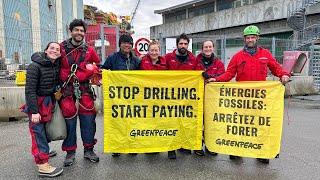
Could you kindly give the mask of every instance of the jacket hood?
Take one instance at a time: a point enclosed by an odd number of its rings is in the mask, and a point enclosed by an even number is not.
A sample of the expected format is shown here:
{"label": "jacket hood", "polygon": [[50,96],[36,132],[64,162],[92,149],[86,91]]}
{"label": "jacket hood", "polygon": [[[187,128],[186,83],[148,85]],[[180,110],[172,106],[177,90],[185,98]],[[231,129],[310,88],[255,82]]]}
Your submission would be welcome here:
{"label": "jacket hood", "polygon": [[53,64],[56,65],[58,63],[59,59],[59,58],[54,61],[56,62],[52,63],[49,59],[44,52],[37,52],[35,53],[31,56],[31,60],[34,62],[44,66],[52,66]]}

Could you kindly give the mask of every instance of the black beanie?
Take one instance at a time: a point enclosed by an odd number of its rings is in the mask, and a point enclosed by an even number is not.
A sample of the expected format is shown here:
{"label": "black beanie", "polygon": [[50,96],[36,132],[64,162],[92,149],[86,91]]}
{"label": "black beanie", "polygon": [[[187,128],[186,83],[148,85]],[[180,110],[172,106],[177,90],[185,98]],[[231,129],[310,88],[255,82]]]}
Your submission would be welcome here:
{"label": "black beanie", "polygon": [[126,42],[131,44],[133,47],[133,39],[130,35],[126,34],[122,34],[119,39],[119,47],[122,42]]}

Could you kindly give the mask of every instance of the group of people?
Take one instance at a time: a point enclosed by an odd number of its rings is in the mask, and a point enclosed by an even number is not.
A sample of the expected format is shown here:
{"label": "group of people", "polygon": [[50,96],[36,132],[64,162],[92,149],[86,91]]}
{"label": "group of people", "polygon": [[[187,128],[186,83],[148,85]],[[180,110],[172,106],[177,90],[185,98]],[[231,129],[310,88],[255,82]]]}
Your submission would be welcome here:
{"label": "group of people", "polygon": [[[181,34],[176,40],[176,44],[177,48],[173,52],[169,53],[164,56],[160,56],[160,43],[157,41],[152,41],[149,45],[148,54],[142,57],[141,61],[136,57],[132,51],[133,44],[133,40],[131,36],[125,34],[119,37],[119,41],[120,51],[115,53],[107,58],[105,62],[101,68],[111,70],[194,70],[203,71],[203,77],[208,80],[211,78],[215,78],[221,75],[225,72],[224,64],[222,62],[214,53],[214,44],[212,40],[207,40],[203,42],[202,47],[202,51],[199,55],[195,57],[192,52],[188,51],[189,39],[186,34]],[[168,151],[168,159],[176,159],[176,151]],[[199,150],[194,152],[198,155],[204,155],[203,151]],[[187,153],[191,153],[191,150],[179,149],[181,151]],[[115,152],[111,155],[114,157],[120,156],[120,154]],[[136,155],[136,153],[131,153],[131,155]]]}
{"label": "group of people", "polygon": [[84,157],[92,162],[98,162],[99,158],[94,151],[94,146],[98,140],[95,139],[96,127],[96,111],[94,105],[95,94],[91,85],[96,83],[97,70],[100,63],[100,59],[94,49],[86,44],[84,37],[86,30],[86,25],[84,21],[80,19],[75,19],[70,23],[69,27],[71,38],[66,40],[61,43],[55,42],[50,42],[43,52],[34,53],[31,58],[32,63],[28,67],[26,77],[26,85],[25,89],[26,103],[24,110],[29,116],[29,127],[32,143],[32,152],[35,162],[38,167],[38,174],[42,177],[54,177],[59,175],[63,172],[62,168],[52,166],[48,163],[49,157],[49,140],[46,135],[45,124],[51,120],[56,100],[58,102],[66,123],[67,135],[62,144],[62,150],[66,152],[66,156],[64,162],[64,167],[74,165],[77,146],[77,120],[79,116],[81,136],[84,148]]}
{"label": "group of people", "polygon": [[[64,167],[73,165],[75,161],[75,155],[77,147],[76,129],[77,123],[77,118],[79,116],[81,136],[84,148],[84,157],[92,162],[98,162],[99,158],[95,153],[93,149],[97,141],[95,138],[96,128],[96,111],[94,107],[95,95],[91,85],[96,83],[96,72],[100,64],[100,60],[93,48],[88,46],[84,40],[84,35],[86,31],[86,25],[81,19],[76,19],[70,23],[69,28],[72,37],[60,43],[54,42],[49,43],[44,52],[33,54],[31,58],[32,62],[27,69],[27,75],[25,95],[26,95],[26,106],[25,110],[28,114],[30,119],[29,126],[32,142],[32,153],[38,168],[39,175],[45,177],[54,177],[59,175],[63,172],[63,168],[53,167],[48,164],[49,156],[49,141],[46,136],[45,125],[52,118],[52,108],[57,100],[58,101],[67,126],[67,136],[62,145],[62,150],[67,152],[64,162]],[[174,51],[163,56],[160,55],[160,43],[157,41],[152,41],[149,45],[148,54],[140,59],[132,52],[133,40],[131,36],[126,34],[121,35],[119,39],[119,44],[120,50],[109,56],[101,67],[101,69],[115,70],[196,70],[203,71],[202,75],[206,82],[228,82],[235,76],[237,81],[265,81],[268,73],[267,68],[285,84],[289,79],[289,74],[281,69],[281,67],[268,50],[257,46],[257,42],[260,34],[258,27],[252,25],[245,28],[243,33],[244,37],[244,48],[233,56],[226,71],[223,62],[214,54],[214,42],[211,40],[207,40],[202,43],[202,49],[200,54],[195,57],[192,52],[188,51],[189,39],[186,34],[181,34],[176,40],[177,47]],[[168,151],[168,158],[172,159],[176,159],[176,155],[175,151]],[[201,149],[193,152],[203,157],[204,153]],[[120,153],[114,152],[111,156],[116,157],[120,156]],[[181,149],[180,150],[187,153],[191,153],[191,150]],[[61,93],[61,98],[56,98],[55,93]],[[230,156],[230,159],[236,159],[236,156]],[[260,162],[269,163],[268,159]],[[216,155],[215,151],[209,154]],[[136,155],[134,152],[130,155]]]}

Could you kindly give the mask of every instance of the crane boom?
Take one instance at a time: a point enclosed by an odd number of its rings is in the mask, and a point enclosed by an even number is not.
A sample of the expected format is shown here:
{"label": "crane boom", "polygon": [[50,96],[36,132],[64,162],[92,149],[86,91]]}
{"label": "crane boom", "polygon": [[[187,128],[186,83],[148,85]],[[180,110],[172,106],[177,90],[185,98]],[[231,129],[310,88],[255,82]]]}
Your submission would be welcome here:
{"label": "crane boom", "polygon": [[135,6],[135,7],[132,12],[130,24],[132,28],[133,21],[135,17],[136,12],[139,6],[141,0],[137,0],[137,2]]}

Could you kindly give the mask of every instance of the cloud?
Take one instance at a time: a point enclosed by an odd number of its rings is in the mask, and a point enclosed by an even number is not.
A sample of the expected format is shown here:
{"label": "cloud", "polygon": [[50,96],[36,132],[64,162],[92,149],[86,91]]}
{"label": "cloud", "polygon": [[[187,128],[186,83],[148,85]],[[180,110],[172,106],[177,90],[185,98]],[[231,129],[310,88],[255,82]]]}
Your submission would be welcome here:
{"label": "cloud", "polygon": [[[135,32],[134,37],[149,37],[150,33],[150,26],[158,25],[162,23],[162,15],[154,14],[154,10],[164,9],[170,7],[190,1],[191,0],[182,0],[178,1],[174,0],[161,0],[157,1],[151,0],[141,0],[134,19],[133,24]],[[106,12],[113,12],[119,16],[122,15],[131,15],[132,12],[137,2],[136,0],[84,0],[84,4],[87,4],[95,6],[102,10]]]}

